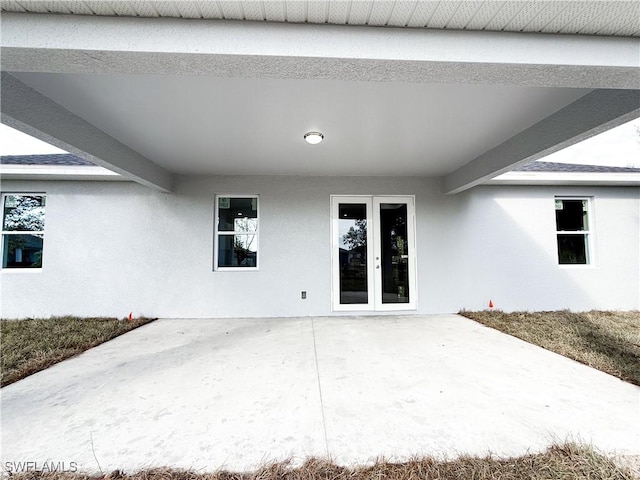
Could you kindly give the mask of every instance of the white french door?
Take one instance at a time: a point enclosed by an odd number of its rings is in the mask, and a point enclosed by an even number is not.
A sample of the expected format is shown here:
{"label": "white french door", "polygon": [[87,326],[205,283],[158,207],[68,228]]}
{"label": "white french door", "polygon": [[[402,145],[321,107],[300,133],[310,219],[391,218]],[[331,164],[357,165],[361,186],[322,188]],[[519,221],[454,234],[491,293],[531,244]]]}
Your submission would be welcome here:
{"label": "white french door", "polygon": [[416,308],[414,196],[332,196],[332,306],[335,311],[364,310],[386,311],[393,310],[412,310]]}

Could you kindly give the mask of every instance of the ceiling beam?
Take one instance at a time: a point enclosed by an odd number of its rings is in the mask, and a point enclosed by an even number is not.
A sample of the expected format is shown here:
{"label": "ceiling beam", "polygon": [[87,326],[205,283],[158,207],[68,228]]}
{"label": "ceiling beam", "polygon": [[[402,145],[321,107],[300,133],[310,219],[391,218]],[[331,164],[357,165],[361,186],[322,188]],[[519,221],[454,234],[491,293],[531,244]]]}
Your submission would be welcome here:
{"label": "ceiling beam", "polygon": [[473,187],[511,170],[522,164],[534,161],[636,118],[640,117],[640,90],[595,90],[485,153],[444,177],[444,188],[446,193],[455,194]]}
{"label": "ceiling beam", "polygon": [[2,72],[0,88],[1,96],[0,101],[1,119],[3,123],[34,137],[58,147],[95,164],[104,167],[141,184],[163,192],[171,192],[173,179],[171,174],[151,161],[63,107],[25,84],[6,72]]}
{"label": "ceiling beam", "polygon": [[110,74],[163,74],[208,75],[223,77],[314,79],[470,84],[479,83],[553,87],[640,89],[640,39],[632,38],[498,32],[418,29],[207,20],[3,13],[1,23],[2,71]]}

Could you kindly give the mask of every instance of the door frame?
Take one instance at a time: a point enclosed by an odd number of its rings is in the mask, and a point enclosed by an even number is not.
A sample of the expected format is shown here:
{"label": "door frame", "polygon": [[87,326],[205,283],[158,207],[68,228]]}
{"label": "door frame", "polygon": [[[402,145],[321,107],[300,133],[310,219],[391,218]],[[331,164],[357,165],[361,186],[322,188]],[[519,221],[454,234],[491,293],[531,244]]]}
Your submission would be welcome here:
{"label": "door frame", "polygon": [[[331,195],[330,209],[331,259],[331,309],[336,312],[353,311],[369,312],[410,311],[416,310],[418,305],[417,274],[415,195]],[[338,206],[345,203],[366,203],[367,226],[374,224],[373,235],[367,237],[367,287],[369,295],[367,304],[340,304],[340,273],[338,235]],[[407,207],[407,239],[409,274],[409,303],[382,303],[382,269],[376,267],[376,252],[379,256],[381,242],[379,225],[380,219],[380,207],[381,203],[405,203]],[[372,230],[368,228],[367,232],[368,236]]]}

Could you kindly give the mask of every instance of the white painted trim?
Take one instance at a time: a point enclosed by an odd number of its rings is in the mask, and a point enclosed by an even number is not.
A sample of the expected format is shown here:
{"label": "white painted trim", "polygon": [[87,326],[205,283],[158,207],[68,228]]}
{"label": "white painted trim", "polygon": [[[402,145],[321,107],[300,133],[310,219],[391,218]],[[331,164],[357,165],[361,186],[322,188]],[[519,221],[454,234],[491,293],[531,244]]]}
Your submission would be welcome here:
{"label": "white painted trim", "polygon": [[41,273],[43,269],[41,267],[39,268],[0,268],[0,275],[10,274],[19,273],[17,274],[36,273]]}
{"label": "white painted trim", "polygon": [[[259,194],[214,194],[214,201],[213,234],[214,237],[213,248],[213,272],[230,272],[253,271],[258,271],[260,264],[260,242],[259,244],[261,226],[260,225],[261,220],[260,215],[260,205]],[[257,229],[255,233],[256,245],[256,267],[218,267],[218,237],[219,239],[218,224],[219,213],[218,200],[220,197],[237,198],[256,198],[256,211],[258,222]],[[233,235],[233,233],[223,232],[222,235]]]}
{"label": "white painted trim", "polygon": [[[24,191],[9,191],[3,192],[0,196],[0,273],[11,272],[23,273],[28,272],[41,272],[45,262],[45,243],[44,239],[46,230],[46,203],[47,193],[40,191],[34,192]],[[45,198],[45,230],[37,231],[4,231],[4,217],[5,199],[7,195],[28,195],[41,196]],[[4,259],[4,235],[42,235],[42,256],[41,260],[42,266],[37,268],[17,268],[3,267]]]}
{"label": "white painted trim", "polygon": [[[374,196],[373,199],[376,224],[379,224],[380,206],[383,203],[405,203],[407,206],[407,243],[409,255],[408,261],[409,293],[409,303],[391,303],[385,304],[382,300],[382,274],[381,269],[375,269],[376,288],[375,292],[381,293],[374,296],[375,311],[392,311],[405,310],[412,311],[417,309],[417,280],[416,267],[417,263],[416,259],[415,220],[415,196]],[[381,246],[380,229],[376,228],[374,232],[374,247],[376,255],[381,253]]]}
{"label": "white painted trim", "polygon": [[[557,265],[561,268],[580,269],[597,267],[597,256],[595,246],[595,219],[593,206],[594,200],[594,196],[568,196],[558,195],[553,197],[554,203],[554,223],[556,227],[554,232],[556,244],[556,257]],[[587,201],[587,216],[588,230],[574,231],[565,231],[557,230],[557,226],[555,215],[555,200],[580,200]],[[587,247],[586,258],[587,262],[584,264],[560,264],[557,248],[558,244],[557,235],[586,235],[586,249]]]}
{"label": "white painted trim", "polygon": [[640,173],[627,172],[540,172],[512,171],[498,176],[484,183],[494,185],[602,185],[606,186],[608,185],[633,186],[640,185]]}
{"label": "white painted trim", "polygon": [[130,180],[118,174],[100,166],[66,166],[44,165],[0,165],[0,177],[5,180],[100,180],[123,181],[130,181]]}
{"label": "white painted trim", "polygon": [[[418,301],[415,199],[415,195],[331,195],[331,210],[330,214],[331,228],[331,306],[333,312],[377,312],[391,311],[398,312],[403,311],[412,312],[417,309]],[[409,303],[382,303],[382,286],[381,269],[376,268],[376,256],[381,256],[381,243],[379,226],[380,222],[380,203],[407,203],[407,237],[409,256]],[[340,270],[338,237],[339,233],[339,205],[344,203],[365,204],[367,220],[367,278],[368,304],[340,304],[340,285],[339,274]]]}
{"label": "white painted trim", "polygon": [[340,284],[339,275],[340,267],[338,235],[339,235],[339,204],[351,203],[352,204],[365,204],[367,223],[367,233],[369,233],[369,226],[372,220],[373,214],[371,196],[359,195],[331,195],[331,209],[330,213],[331,229],[331,239],[330,243],[331,247],[331,304],[333,312],[356,311],[374,311],[373,295],[374,289],[374,280],[371,274],[373,267],[373,242],[367,241],[367,280],[368,300],[368,304],[340,304]]}

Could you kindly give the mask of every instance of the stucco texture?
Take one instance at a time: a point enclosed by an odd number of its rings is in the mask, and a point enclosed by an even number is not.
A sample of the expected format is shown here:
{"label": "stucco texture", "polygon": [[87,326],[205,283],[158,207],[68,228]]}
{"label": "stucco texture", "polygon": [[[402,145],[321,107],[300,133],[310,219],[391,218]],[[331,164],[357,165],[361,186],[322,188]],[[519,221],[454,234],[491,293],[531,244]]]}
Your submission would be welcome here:
{"label": "stucco texture", "polygon": [[[331,272],[330,195],[416,195],[417,313],[442,313],[485,308],[490,300],[502,310],[593,309],[640,309],[639,235],[640,189],[632,187],[562,187],[482,186],[457,195],[444,195],[438,181],[422,178],[379,177],[177,176],[174,194],[160,193],[133,183],[4,181],[2,192],[42,192],[47,194],[43,266],[39,272],[20,272],[4,269],[1,273],[1,317],[15,318],[57,315],[124,315],[198,318],[303,316],[331,315]],[[260,213],[259,271],[213,271],[214,203],[215,194],[258,194]],[[554,196],[587,196],[592,198],[593,265],[566,268],[557,265]]]}

